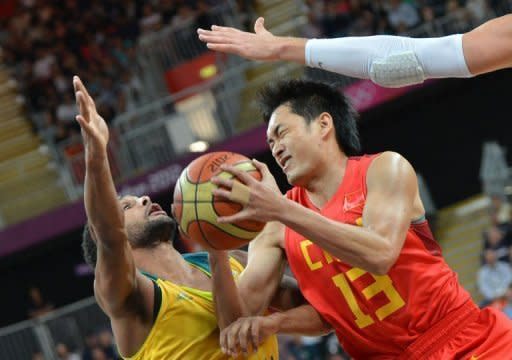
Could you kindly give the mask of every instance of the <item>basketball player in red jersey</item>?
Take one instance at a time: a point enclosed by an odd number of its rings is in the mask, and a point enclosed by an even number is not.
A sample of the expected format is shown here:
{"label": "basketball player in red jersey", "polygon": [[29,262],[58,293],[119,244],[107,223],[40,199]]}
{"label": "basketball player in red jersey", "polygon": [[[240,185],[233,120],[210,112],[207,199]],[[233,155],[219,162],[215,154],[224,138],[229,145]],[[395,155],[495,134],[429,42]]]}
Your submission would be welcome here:
{"label": "basketball player in red jersey", "polygon": [[[224,318],[242,317],[221,332],[221,347],[230,353],[258,344],[264,336],[276,331],[290,319],[289,314],[274,314],[269,317],[259,316],[270,299],[269,287],[277,281],[283,264],[287,260],[306,299],[335,330],[344,349],[355,359],[506,359],[512,357],[512,322],[494,309],[479,309],[458,282],[456,275],[447,265],[425,219],[415,171],[406,159],[394,152],[359,156],[360,147],[355,114],[347,100],[340,92],[324,84],[300,80],[290,80],[262,90],[261,101],[264,118],[268,121],[267,140],[274,157],[294,187],[283,197],[266,166],[255,161],[263,176],[261,183],[232,167],[223,167],[245,183],[248,194],[242,212],[218,220],[228,222],[251,219],[268,223],[261,235],[250,244],[248,266],[238,282],[238,291],[230,292],[224,289],[216,296],[217,312]],[[214,270],[215,284],[233,284],[223,256],[218,256]],[[216,178],[216,195],[230,199],[233,181]]]}

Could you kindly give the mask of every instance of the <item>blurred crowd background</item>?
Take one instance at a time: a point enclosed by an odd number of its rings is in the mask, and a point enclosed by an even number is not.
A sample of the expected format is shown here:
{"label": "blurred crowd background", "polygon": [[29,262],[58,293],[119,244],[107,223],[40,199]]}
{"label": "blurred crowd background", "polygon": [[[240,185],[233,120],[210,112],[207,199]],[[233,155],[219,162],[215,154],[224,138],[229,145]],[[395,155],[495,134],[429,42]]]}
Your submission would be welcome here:
{"label": "blurred crowd background", "polygon": [[[335,84],[348,93],[362,114],[360,126],[366,153],[390,149],[399,151],[408,157],[421,175],[420,186],[429,217],[447,259],[480,306],[496,306],[512,318],[512,238],[508,146],[511,142],[507,95],[512,74],[507,71],[472,80],[443,80],[399,92],[385,92],[366,82],[288,64],[254,64],[235,58],[210,53],[197,39],[195,29],[220,24],[249,30],[257,16],[265,16],[268,29],[278,34],[317,38],[383,34],[425,37],[464,32],[494,17],[510,12],[512,3],[505,0],[340,0],[336,1],[190,0],[91,0],[15,0],[0,2],[0,223],[0,266],[5,279],[0,324],[0,359],[119,359],[108,322],[92,300],[92,271],[82,262],[79,246],[81,226],[85,223],[82,210],[83,158],[79,127],[73,119],[77,111],[70,79],[78,73],[95,99],[99,111],[111,127],[112,142],[109,148],[114,176],[121,193],[150,194],[168,209],[176,176],[184,165],[204,150],[228,148],[268,162],[275,174],[277,170],[264,144],[248,145],[248,137],[261,136],[261,123],[254,111],[253,96],[258,87],[277,76],[306,76]],[[281,359],[348,359],[333,334],[323,337],[280,336]],[[176,244],[181,251],[189,251],[195,245],[182,242]],[[277,175],[281,188],[286,189],[284,177]]]}

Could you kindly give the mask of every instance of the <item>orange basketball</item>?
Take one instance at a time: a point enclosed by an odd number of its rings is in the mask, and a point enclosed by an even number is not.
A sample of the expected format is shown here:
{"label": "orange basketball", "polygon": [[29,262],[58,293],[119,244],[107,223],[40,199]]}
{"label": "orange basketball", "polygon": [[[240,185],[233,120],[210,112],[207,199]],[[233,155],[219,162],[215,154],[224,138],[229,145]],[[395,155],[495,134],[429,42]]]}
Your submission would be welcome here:
{"label": "orange basketball", "polygon": [[264,226],[264,223],[253,221],[242,221],[230,224],[226,223],[221,224],[217,222],[217,217],[235,214],[243,208],[240,204],[213,196],[212,191],[217,187],[209,180],[214,176],[232,179],[233,175],[220,169],[221,164],[229,164],[248,173],[256,179],[261,181],[261,173],[254,166],[251,160],[242,155],[230,152],[212,152],[204,155],[196,159],[185,168],[176,184],[174,192],[174,215],[182,235],[191,240],[197,242],[203,246],[221,250],[227,250],[242,247],[258,235]]}

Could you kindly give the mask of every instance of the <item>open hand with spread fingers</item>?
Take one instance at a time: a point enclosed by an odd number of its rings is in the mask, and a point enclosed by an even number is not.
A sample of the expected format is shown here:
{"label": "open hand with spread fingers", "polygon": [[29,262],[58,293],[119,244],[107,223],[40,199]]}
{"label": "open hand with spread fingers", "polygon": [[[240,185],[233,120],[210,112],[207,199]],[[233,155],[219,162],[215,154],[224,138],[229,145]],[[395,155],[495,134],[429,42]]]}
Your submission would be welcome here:
{"label": "open hand with spread fingers", "polygon": [[240,352],[246,355],[256,350],[268,337],[277,333],[279,329],[279,324],[277,319],[271,315],[267,316],[260,316],[244,317],[240,318],[221,331],[220,338],[220,344],[222,351],[226,354],[234,357],[238,356]]}
{"label": "open hand with spread fingers", "polygon": [[210,179],[218,188],[213,191],[214,195],[224,199],[236,202],[243,205],[243,209],[234,215],[219,217],[217,220],[221,223],[230,223],[245,220],[252,220],[262,222],[266,222],[276,220],[286,199],[282,195],[278,187],[274,178],[265,164],[256,160],[252,160],[254,165],[262,173],[262,178],[259,182],[249,174],[230,165],[222,165],[221,169],[234,175],[234,178],[228,179],[224,179],[217,176]]}
{"label": "open hand with spread fingers", "polygon": [[100,160],[107,157],[107,146],[109,138],[109,131],[108,126],[102,117],[98,113],[94,101],[88,92],[81,80],[78,76],[73,76],[73,83],[76,101],[79,108],[79,115],[76,116],[76,120],[80,125],[86,153],[86,161],[91,160]]}
{"label": "open hand with spread fingers", "polygon": [[212,50],[237,55],[252,60],[270,61],[279,59],[279,46],[280,38],[275,36],[264,27],[264,18],[261,17],[256,20],[254,27],[254,33],[242,31],[232,27],[228,27],[213,25],[210,30],[202,29],[197,29],[198,35],[200,40],[206,43],[208,48]]}

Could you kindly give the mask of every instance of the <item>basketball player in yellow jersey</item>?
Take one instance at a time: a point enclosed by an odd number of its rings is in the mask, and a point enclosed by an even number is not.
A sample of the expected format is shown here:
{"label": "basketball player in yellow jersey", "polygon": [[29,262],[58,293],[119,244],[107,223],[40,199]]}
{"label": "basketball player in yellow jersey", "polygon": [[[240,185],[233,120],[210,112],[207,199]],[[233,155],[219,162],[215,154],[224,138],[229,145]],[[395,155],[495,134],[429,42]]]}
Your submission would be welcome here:
{"label": "basketball player in yellow jersey", "polygon": [[[219,329],[229,325],[230,319],[216,320],[212,290],[213,286],[206,253],[183,256],[174,249],[172,242],[176,226],[174,220],[146,196],[142,197],[128,196],[118,199],[110,171],[106,150],[109,137],[108,127],[96,110],[94,102],[79,78],[75,76],[73,83],[80,113],[76,118],[81,127],[85,150],[86,173],[84,187],[84,200],[88,223],[84,232],[83,246],[86,259],[95,267],[94,291],[98,304],[109,317],[120,354],[127,359],[209,359],[228,359],[219,346]],[[308,304],[292,308],[294,296],[289,296],[292,289],[276,295],[276,307],[287,308],[292,320],[283,331],[310,334],[322,333],[329,329],[317,313]],[[258,359],[278,359],[276,337],[271,337],[249,358]],[[236,276],[242,269],[243,259],[230,257],[229,265]],[[277,279],[275,289],[280,285]],[[268,333],[276,333],[269,328]]]}
{"label": "basketball player in yellow jersey", "polygon": [[[140,272],[154,282],[154,292],[153,325],[143,344],[133,356],[125,357],[127,359],[139,360],[146,359],[202,359],[225,359],[226,357],[221,351],[219,344],[219,334],[212,293],[208,291],[181,285],[166,279],[143,271]],[[198,270],[208,277],[211,276],[207,252],[182,255],[184,259],[192,269]],[[271,337],[260,346],[258,352],[250,355],[249,359],[278,359],[277,344],[275,337]],[[94,267],[96,248],[89,231],[85,229],[83,242],[84,254],[88,263]],[[242,263],[246,264],[246,254],[235,250],[229,260],[232,272],[236,279],[244,269]],[[121,199],[121,205],[133,201],[140,201],[141,198],[134,198],[129,197]]]}

